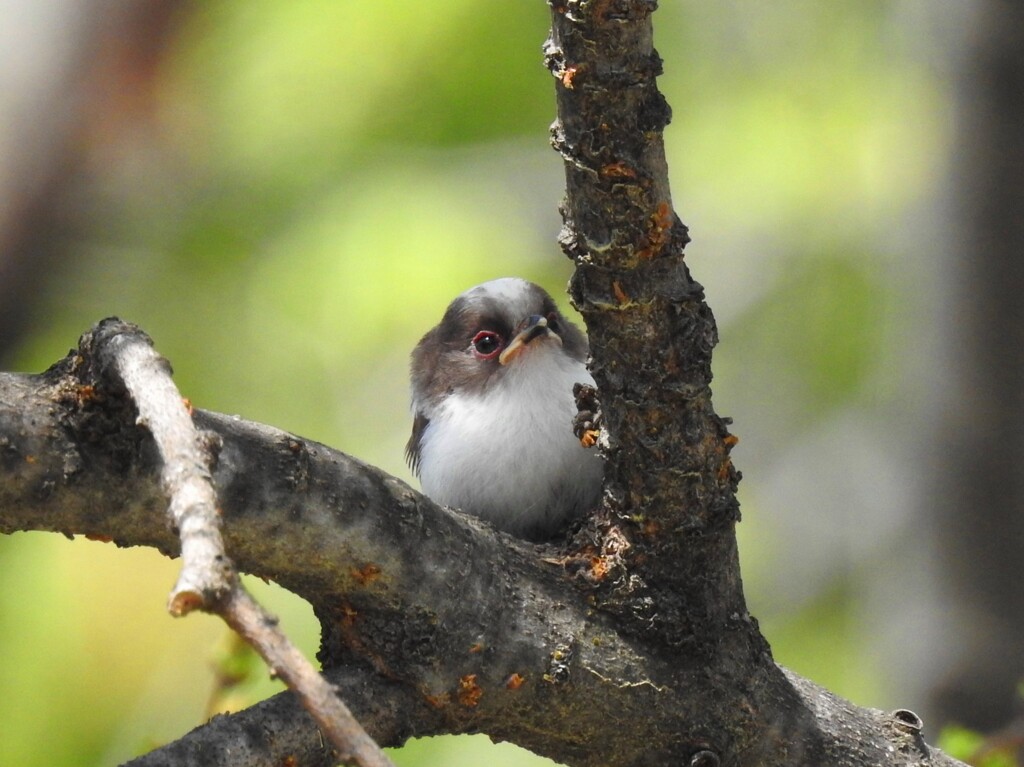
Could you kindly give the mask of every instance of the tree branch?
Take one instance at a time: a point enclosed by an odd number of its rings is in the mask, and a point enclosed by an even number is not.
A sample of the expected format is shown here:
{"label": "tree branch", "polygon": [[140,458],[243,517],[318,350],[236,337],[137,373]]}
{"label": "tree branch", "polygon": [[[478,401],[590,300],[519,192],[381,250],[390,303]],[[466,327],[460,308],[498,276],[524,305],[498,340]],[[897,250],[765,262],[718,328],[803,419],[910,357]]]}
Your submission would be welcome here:
{"label": "tree branch", "polygon": [[[602,726],[630,708],[654,707],[671,672],[662,662],[646,663],[641,649],[616,633],[607,621],[595,620],[557,566],[538,559],[541,550],[484,528],[475,520],[441,509],[397,480],[344,455],[263,426],[197,410],[197,425],[217,433],[223,445],[213,474],[222,503],[226,544],[242,570],[277,581],[310,601],[326,627],[322,657],[327,665],[352,664],[354,656],[415,692],[418,703],[392,731],[402,736],[482,730],[579,764],[599,755],[591,749],[596,732],[610,746],[617,736]],[[79,351],[41,376],[0,375],[0,427],[4,481],[0,485],[0,530],[43,529],[113,538],[120,545],[151,545],[171,555],[177,554],[178,542],[159,520],[160,496],[153,447],[124,394],[76,376],[96,368],[79,362]],[[575,728],[559,732],[553,726],[574,709],[582,717]],[[632,703],[622,710],[623,694],[632,688]]]}
{"label": "tree branch", "polygon": [[[560,243],[577,265],[570,291],[587,324],[592,350],[591,368],[598,385],[603,409],[611,518],[594,533],[603,549],[609,535],[627,540],[619,565],[635,577],[633,588],[610,578],[603,579],[597,595],[608,610],[649,613],[648,630],[671,645],[699,642],[746,615],[733,530],[739,515],[735,492],[739,477],[728,456],[735,441],[711,406],[711,350],[717,342],[717,329],[700,287],[690,276],[682,256],[689,234],[672,209],[662,137],[671,112],[654,83],[662,64],[652,44],[651,13],[657,5],[653,0],[624,0],[620,2],[553,2],[553,29],[546,48],[547,64],[555,76],[559,118],[552,129],[553,143],[565,160],[567,186]],[[750,632],[751,651],[764,652],[767,647]]]}
{"label": "tree branch", "polygon": [[[195,411],[196,426],[216,433],[222,446],[212,473],[222,505],[225,543],[241,569],[278,582],[310,601],[326,628],[321,658],[342,679],[356,712],[373,712],[365,726],[381,744],[396,745],[413,735],[483,731],[572,765],[665,763],[710,751],[729,763],[788,763],[761,741],[744,753],[732,751],[721,724],[759,717],[761,736],[790,754],[846,754],[844,764],[865,764],[853,756],[907,747],[906,736],[887,725],[888,715],[852,708],[809,683],[779,675],[771,706],[765,706],[750,664],[770,662],[769,656],[750,656],[734,667],[720,667],[714,655],[696,659],[687,649],[652,645],[640,637],[646,616],[624,624],[589,608],[565,569],[553,563],[556,551],[515,541],[461,515],[440,508],[392,477],[321,445],[235,418]],[[88,344],[40,376],[0,374],[0,531],[35,529],[113,538],[118,545],[148,545],[175,556],[179,543],[160,518],[164,506],[156,449],[126,393],[91,375],[100,367],[81,358],[92,344]],[[267,703],[258,710],[272,719],[221,717],[152,757],[165,763],[199,764],[210,743],[229,730],[249,744],[254,764],[280,764],[279,728],[300,727],[301,754],[318,754],[319,744],[287,705]],[[824,727],[836,710],[858,714],[844,719],[833,741]]]}
{"label": "tree branch", "polygon": [[[197,609],[218,614],[257,651],[271,669],[291,689],[337,749],[339,761],[365,767],[388,767],[392,764],[354,718],[341,699],[278,627],[276,619],[267,613],[247,594],[223,548],[216,494],[209,469],[217,441],[206,440],[194,426],[187,408],[171,378],[169,364],[152,349],[152,341],[138,328],[115,319],[104,320],[80,340],[81,352],[72,363],[95,369],[87,373],[106,389],[117,390],[121,385],[139,413],[135,423],[149,430],[161,459],[161,487],[170,500],[167,513],[180,542],[182,569],[168,602],[168,611],[177,618]],[[98,385],[92,385],[88,391],[94,394]]]}
{"label": "tree branch", "polygon": [[212,609],[236,587],[234,568],[224,552],[216,496],[208,468],[213,459],[211,449],[193,425],[188,410],[172,380],[168,363],[153,350],[151,340],[137,328],[109,318],[80,340],[84,354],[77,358],[83,363],[94,361],[99,367],[96,377],[109,376],[112,388],[122,384],[138,411],[137,424],[151,432],[161,460],[161,485],[170,502],[166,512],[179,537],[182,565],[178,580],[168,600],[168,611],[177,618],[195,609]]}

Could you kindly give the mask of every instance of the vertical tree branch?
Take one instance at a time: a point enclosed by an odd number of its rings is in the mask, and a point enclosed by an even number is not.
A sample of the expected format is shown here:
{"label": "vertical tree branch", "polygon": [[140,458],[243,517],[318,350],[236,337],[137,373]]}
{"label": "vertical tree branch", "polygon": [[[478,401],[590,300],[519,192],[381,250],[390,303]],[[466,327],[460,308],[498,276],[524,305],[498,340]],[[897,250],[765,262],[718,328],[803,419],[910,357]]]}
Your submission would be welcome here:
{"label": "vertical tree branch", "polygon": [[614,549],[630,575],[629,581],[606,579],[601,594],[607,609],[645,615],[649,628],[674,645],[714,633],[699,625],[707,621],[719,628],[747,614],[739,582],[734,526],[739,514],[734,492],[739,476],[728,457],[735,440],[711,407],[711,351],[717,340],[716,326],[700,285],[691,279],[682,256],[688,231],[673,211],[662,137],[671,112],[656,84],[662,61],[653,47],[651,16],[655,1],[576,2],[554,0],[552,33],[546,49],[547,63],[556,79],[558,119],[553,128],[553,143],[565,160],[567,187],[561,243],[576,265],[570,293],[586,322],[592,346],[592,370],[601,393],[609,459],[607,489],[613,516],[598,536],[599,550]]}
{"label": "vertical tree branch", "polygon": [[560,243],[577,266],[569,290],[587,325],[603,414],[603,445],[608,458],[605,516],[576,539],[579,558],[591,565],[578,570],[597,605],[618,617],[621,630],[645,637],[653,654],[673,659],[695,708],[680,712],[679,727],[686,732],[676,754],[694,764],[870,764],[899,763],[946,758],[923,744],[920,720],[909,711],[883,712],[860,710],[778,669],[743,599],[734,527],[740,516],[735,493],[740,476],[728,456],[736,440],[711,405],[711,352],[717,341],[716,326],[700,285],[690,277],[682,252],[690,237],[672,207],[662,135],[671,113],[655,82],[662,64],[654,48],[651,18],[657,0],[552,0],[552,33],[545,50],[548,67],[556,79],[558,118],[552,130],[552,142],[565,161],[566,187]]}

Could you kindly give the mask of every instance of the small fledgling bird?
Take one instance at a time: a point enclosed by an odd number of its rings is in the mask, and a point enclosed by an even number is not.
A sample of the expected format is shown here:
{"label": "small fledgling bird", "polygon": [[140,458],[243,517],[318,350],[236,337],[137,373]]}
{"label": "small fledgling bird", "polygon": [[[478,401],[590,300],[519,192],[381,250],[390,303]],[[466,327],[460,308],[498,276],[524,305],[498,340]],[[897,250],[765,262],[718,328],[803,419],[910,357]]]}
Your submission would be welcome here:
{"label": "small fledgling bird", "polygon": [[514,535],[536,541],[550,537],[571,520],[599,503],[604,465],[595,450],[584,448],[572,431],[576,409],[572,387],[578,382],[594,385],[585,365],[588,348],[586,336],[562,316],[551,297],[539,286],[518,278],[501,278],[467,290],[452,301],[439,324],[424,336],[413,352],[411,369],[414,427],[406,451],[407,460],[420,478],[424,493],[434,501],[480,517]]}

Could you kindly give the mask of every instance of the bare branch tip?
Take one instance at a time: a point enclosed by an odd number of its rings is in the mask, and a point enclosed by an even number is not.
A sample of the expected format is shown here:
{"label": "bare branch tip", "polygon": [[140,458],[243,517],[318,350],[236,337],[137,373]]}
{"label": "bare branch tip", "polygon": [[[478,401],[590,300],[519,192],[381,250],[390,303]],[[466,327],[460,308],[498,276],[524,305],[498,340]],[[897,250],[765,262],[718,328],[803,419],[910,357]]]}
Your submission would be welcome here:
{"label": "bare branch tip", "polygon": [[173,592],[169,599],[167,609],[170,614],[174,617],[182,617],[198,609],[202,610],[206,608],[206,602],[201,593],[190,589]]}

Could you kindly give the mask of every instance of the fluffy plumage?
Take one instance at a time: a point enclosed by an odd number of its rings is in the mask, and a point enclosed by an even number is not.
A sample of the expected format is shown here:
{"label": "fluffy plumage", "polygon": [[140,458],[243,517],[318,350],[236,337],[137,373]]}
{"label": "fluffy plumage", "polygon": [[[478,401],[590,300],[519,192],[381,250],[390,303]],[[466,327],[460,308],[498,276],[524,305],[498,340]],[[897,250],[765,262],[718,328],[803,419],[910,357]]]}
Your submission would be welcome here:
{"label": "fluffy plumage", "polygon": [[515,277],[486,282],[461,294],[449,306],[440,324],[425,335],[412,354],[413,430],[406,456],[419,476],[424,492],[436,502],[472,513],[517,536],[533,539],[548,538],[572,519],[598,503],[604,466],[595,451],[583,448],[571,430],[575,411],[573,384],[594,382],[585,366],[587,344],[585,336],[559,313],[551,297],[540,287]]}

